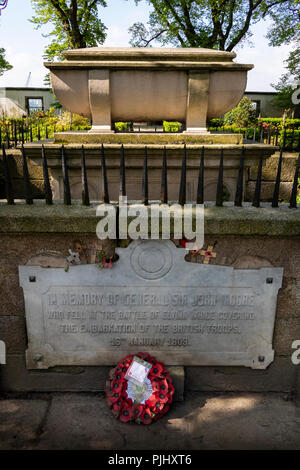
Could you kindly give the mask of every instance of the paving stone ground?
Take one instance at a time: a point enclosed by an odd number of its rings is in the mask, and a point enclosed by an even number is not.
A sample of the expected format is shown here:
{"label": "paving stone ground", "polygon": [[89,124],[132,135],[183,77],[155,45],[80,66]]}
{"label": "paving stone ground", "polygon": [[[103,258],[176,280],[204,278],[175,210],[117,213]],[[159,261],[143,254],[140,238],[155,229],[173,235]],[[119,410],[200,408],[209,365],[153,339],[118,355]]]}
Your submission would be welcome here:
{"label": "paving stone ground", "polygon": [[0,450],[30,449],[35,450],[51,449],[86,450],[94,449],[117,450],[136,450],[153,449],[157,450],[228,449],[266,449],[270,450],[293,449],[300,450],[300,408],[285,395],[280,394],[236,393],[218,394],[187,393],[184,402],[174,403],[170,411],[158,422],[148,426],[121,423],[114,418],[108,408],[103,394],[79,393],[53,393],[51,394],[32,394],[25,397],[0,396]]}

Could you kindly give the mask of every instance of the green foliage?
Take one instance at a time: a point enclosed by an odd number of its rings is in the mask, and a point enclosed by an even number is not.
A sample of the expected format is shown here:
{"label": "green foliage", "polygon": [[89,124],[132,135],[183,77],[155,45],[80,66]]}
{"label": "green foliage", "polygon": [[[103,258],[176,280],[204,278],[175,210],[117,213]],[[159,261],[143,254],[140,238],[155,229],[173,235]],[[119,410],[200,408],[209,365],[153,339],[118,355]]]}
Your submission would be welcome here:
{"label": "green foliage", "polygon": [[50,61],[62,58],[62,52],[67,49],[91,47],[96,46],[103,43],[106,36],[105,32],[106,28],[102,22],[98,17],[98,5],[106,7],[106,0],[31,0],[32,6],[35,14],[30,21],[35,24],[37,28],[50,24],[53,28],[51,32],[46,36],[52,38],[52,40],[45,50],[44,58]]}
{"label": "green foliage", "polygon": [[131,123],[125,122],[115,122],[114,124],[117,131],[121,132],[125,132],[129,130],[130,124]]}
{"label": "green foliage", "polygon": [[274,2],[275,4],[273,8],[269,12],[269,16],[273,21],[270,29],[268,30],[267,37],[269,40],[269,45],[274,46],[280,46],[283,44],[288,44],[297,39],[299,32],[299,0],[292,0],[285,3],[283,6],[281,2]]}
{"label": "green foliage", "polygon": [[283,44],[289,44],[294,42],[296,44],[286,60],[285,60],[287,72],[281,76],[277,84],[271,84],[278,92],[278,96],[272,101],[276,106],[281,107],[285,110],[285,113],[291,113],[295,106],[291,99],[293,92],[297,87],[296,81],[300,79],[300,58],[299,35],[299,25],[300,21],[299,6],[299,0],[291,0],[285,7],[283,12],[281,8],[277,8],[272,12],[273,26],[269,31],[267,36],[269,40],[269,44],[273,46],[279,46]]}
{"label": "green foliage", "polygon": [[300,136],[300,129],[294,130],[289,129],[285,131],[283,130],[280,131],[280,141],[283,142],[284,135],[284,131],[286,135],[285,140],[285,147],[289,149],[291,151],[297,151],[300,149],[298,148]]}
{"label": "green foliage", "polygon": [[[7,132],[11,135],[12,126],[15,122],[18,125],[19,141],[21,138],[19,125],[23,125],[24,132],[28,134],[31,127],[34,142],[38,140],[39,134],[42,140],[46,138],[46,126],[47,128],[48,138],[53,138],[55,132],[60,132],[74,130],[74,131],[83,130],[89,130],[91,127],[88,119],[84,117],[66,111],[59,115],[55,115],[55,107],[49,109],[46,113],[38,111],[25,118],[4,118],[0,123],[0,127],[2,135],[3,141],[5,141]],[[38,132],[38,128],[40,132]]]}
{"label": "green foliage", "polygon": [[[276,89],[277,93],[276,97],[272,98],[272,103],[276,106],[284,109],[286,114],[292,111],[295,105],[292,101],[292,96],[297,87],[297,85],[291,83],[287,77],[287,73],[280,78],[279,83],[271,85]],[[300,56],[299,59],[300,61]]]}
{"label": "green foliage", "polygon": [[3,75],[4,72],[9,70],[13,68],[12,67],[5,58],[5,50],[4,48],[0,48],[0,76]]}
{"label": "green foliage", "polygon": [[165,132],[180,132],[182,126],[183,125],[179,122],[163,121],[163,128]]}
{"label": "green foliage", "polygon": [[255,121],[255,110],[253,107],[253,103],[247,97],[243,97],[237,106],[230,111],[225,114],[223,119],[224,125],[236,125],[241,127],[245,127],[250,123]]}
{"label": "green foliage", "polygon": [[283,121],[283,118],[260,118],[262,119],[258,119],[259,123],[266,124],[279,129],[283,129],[283,124],[286,129],[292,129],[292,128],[296,129],[300,128],[300,119],[290,119],[288,118]]}
{"label": "green foliage", "polygon": [[[234,0],[146,0],[152,7],[148,23],[149,28],[140,22],[134,24],[129,30],[131,34],[131,45],[148,47],[154,41],[161,43],[162,45],[171,44],[175,46],[213,48],[221,50],[232,51],[236,45],[248,39],[251,35],[251,26],[256,23],[268,17],[272,19],[271,29],[277,28],[282,30],[281,41],[286,40],[292,35],[291,28],[284,34],[286,27],[291,24],[289,16],[294,8],[296,0],[247,0],[238,1]],[[143,0],[135,0],[136,5]]]}

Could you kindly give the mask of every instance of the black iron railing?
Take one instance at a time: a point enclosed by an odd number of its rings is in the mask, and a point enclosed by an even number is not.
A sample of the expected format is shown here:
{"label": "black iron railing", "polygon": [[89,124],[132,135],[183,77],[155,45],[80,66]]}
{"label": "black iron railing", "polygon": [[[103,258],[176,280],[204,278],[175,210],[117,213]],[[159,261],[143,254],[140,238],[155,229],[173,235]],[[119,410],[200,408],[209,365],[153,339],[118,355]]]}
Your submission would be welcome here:
{"label": "black iron railing", "polygon": [[[234,126],[213,127],[209,125],[209,131],[213,133],[238,133],[243,135],[245,142],[250,143],[263,143],[282,147],[284,151],[300,151],[300,128],[293,126],[283,129],[272,127],[265,128],[261,123],[260,126],[250,126],[246,128],[238,128]],[[41,124],[18,122],[14,121],[0,126],[0,146],[5,145],[6,149],[15,148],[26,143],[36,142],[42,140],[52,139],[57,130],[55,126],[49,126]],[[165,132],[162,126],[154,126],[143,132],[160,133],[166,133],[170,134],[175,133],[170,131]],[[141,126],[137,126],[119,131],[116,127],[114,132],[131,133],[139,133],[141,130]],[[60,126],[59,131],[70,131],[72,126]],[[184,125],[179,131],[180,132],[184,131]]]}
{"label": "black iron railing", "polygon": [[[7,154],[4,144],[2,150],[3,171],[5,186],[5,196],[8,204],[14,204],[14,197],[12,181],[9,168],[10,167],[8,159],[14,157]],[[60,148],[64,195],[64,204],[72,205],[68,167],[68,161],[63,144]],[[240,207],[243,203],[243,183],[244,165],[247,149],[241,146],[240,161],[236,185],[234,205]],[[101,171],[102,201],[110,204],[109,185],[106,169],[105,147],[102,145],[99,149],[99,160]],[[52,205],[53,199],[45,147],[41,145],[41,152],[44,186],[44,198],[47,204]],[[182,159],[179,182],[178,203],[183,206],[186,201],[186,191],[187,149],[185,144],[182,149]],[[199,169],[196,202],[200,204],[204,203],[205,161],[205,147],[202,147],[199,157]],[[143,167],[141,181],[141,202],[145,205],[149,205],[148,153],[145,145]],[[82,199],[82,204],[88,207],[90,203],[85,154],[85,148],[82,144],[81,153]],[[167,150],[165,146],[162,155],[160,203],[168,203],[167,160]],[[216,206],[223,206],[224,200],[224,187],[223,174],[224,150],[221,148],[215,202]],[[30,184],[27,162],[26,150],[22,144],[23,177],[25,186],[25,204],[33,204],[33,199]],[[300,164],[300,152],[296,162],[292,188],[289,200],[289,208],[296,208],[297,204]],[[263,156],[263,149],[261,151],[252,205],[259,208],[261,201],[261,192]],[[119,196],[126,196],[126,177],[125,154],[124,146],[120,145],[120,183]],[[281,148],[278,164],[276,180],[274,186],[272,202],[272,207],[279,207],[279,194],[283,153],[283,148]]]}

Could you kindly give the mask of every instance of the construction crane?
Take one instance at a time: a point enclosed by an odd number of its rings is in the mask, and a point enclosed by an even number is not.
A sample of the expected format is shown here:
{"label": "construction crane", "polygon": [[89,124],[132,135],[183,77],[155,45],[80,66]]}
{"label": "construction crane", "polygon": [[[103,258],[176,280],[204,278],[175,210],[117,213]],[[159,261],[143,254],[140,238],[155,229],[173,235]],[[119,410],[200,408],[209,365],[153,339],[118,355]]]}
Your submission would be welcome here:
{"label": "construction crane", "polygon": [[30,71],[28,77],[26,81],[25,87],[26,89],[29,85],[31,77],[31,73]]}

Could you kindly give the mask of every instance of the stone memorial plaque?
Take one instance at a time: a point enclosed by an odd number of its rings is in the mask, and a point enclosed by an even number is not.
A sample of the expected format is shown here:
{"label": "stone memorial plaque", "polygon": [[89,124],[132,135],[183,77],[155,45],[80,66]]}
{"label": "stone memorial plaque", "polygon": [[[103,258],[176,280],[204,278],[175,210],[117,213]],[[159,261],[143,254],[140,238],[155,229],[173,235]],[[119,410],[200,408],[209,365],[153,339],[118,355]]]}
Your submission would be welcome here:
{"label": "stone memorial plaque", "polygon": [[19,266],[20,284],[24,291],[28,339],[27,368],[46,368],[58,365],[113,365],[125,354],[143,351],[156,355],[168,365],[240,365],[263,370],[275,359],[272,344],[278,290],[282,282],[283,268],[235,269],[231,267],[190,263],[185,261],[186,251],[167,240],[141,240],[132,242],[127,248],[117,248],[119,259],[111,269],[99,269],[96,264],[71,266],[68,272],[61,268],[44,268],[36,266]]}

